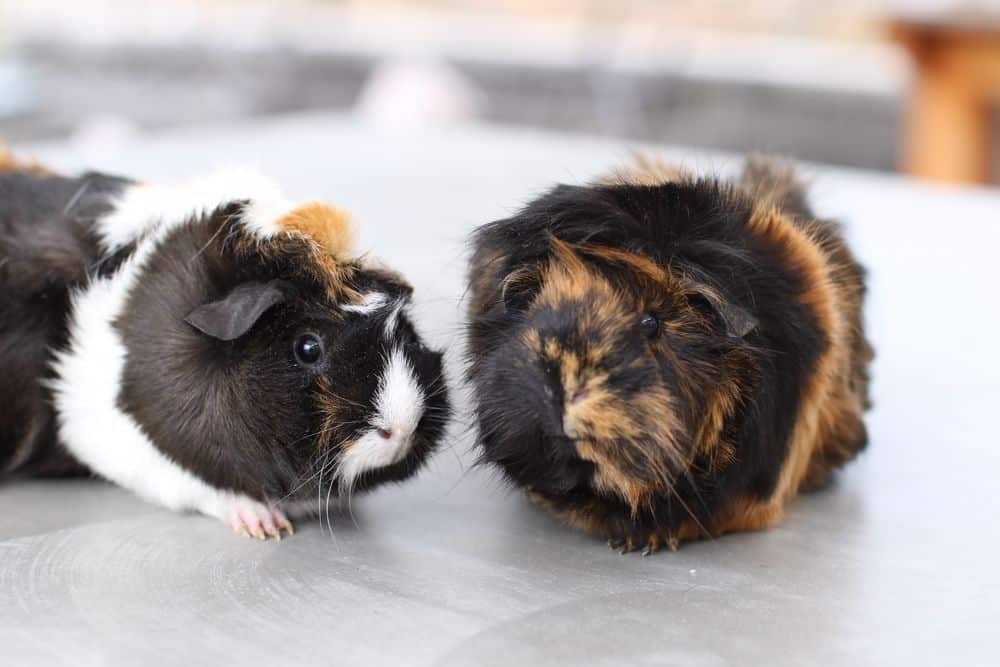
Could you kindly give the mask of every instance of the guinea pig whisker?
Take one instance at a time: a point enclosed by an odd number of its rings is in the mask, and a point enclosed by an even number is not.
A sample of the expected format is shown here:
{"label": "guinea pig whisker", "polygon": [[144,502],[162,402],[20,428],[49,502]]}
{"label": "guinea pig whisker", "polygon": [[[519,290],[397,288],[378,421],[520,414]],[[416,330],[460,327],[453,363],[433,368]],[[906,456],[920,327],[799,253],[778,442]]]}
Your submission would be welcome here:
{"label": "guinea pig whisker", "polygon": [[334,488],[335,487],[332,478],[328,487],[325,500],[325,519],[330,532],[331,537],[332,539],[334,533],[329,509],[331,496]]}
{"label": "guinea pig whisker", "polygon": [[202,247],[193,255],[189,261],[189,264],[193,262],[206,250],[207,250],[218,237],[226,227],[226,225],[219,225],[218,229],[214,232]]}
{"label": "guinea pig whisker", "polygon": [[[290,497],[296,492],[311,481],[315,479],[323,473],[323,468],[322,466],[317,469],[320,457],[318,455],[310,467],[310,469],[305,477],[298,482],[291,490],[278,500],[278,502],[284,501]],[[326,452],[324,456],[324,466],[326,465],[325,458],[329,456],[329,452]]]}
{"label": "guinea pig whisker", "polygon": [[[323,485],[322,484],[323,476],[326,469],[329,456],[329,449],[324,454],[323,462],[319,471],[319,477],[317,485],[317,516],[321,516],[322,504],[321,497]],[[321,520],[320,524],[321,532],[321,535],[323,531],[323,524]]]}
{"label": "guinea pig whisker", "polygon": [[91,185],[89,181],[85,181],[75,192],[64,207],[62,213],[64,216],[69,214]]}
{"label": "guinea pig whisker", "polygon": [[432,389],[425,397],[425,401],[426,400],[434,399],[443,394],[448,390],[446,386],[442,381],[436,389],[433,384],[429,387]]}
{"label": "guinea pig whisker", "polygon": [[688,481],[696,499],[697,499],[702,509],[708,515],[712,514],[698,488],[698,486],[689,468],[685,467],[683,474]]}
{"label": "guinea pig whisker", "polygon": [[695,514],[672,485],[671,484],[668,488],[681,506],[692,520],[699,528],[706,537],[711,537],[712,535],[699,520]]}
{"label": "guinea pig whisker", "polygon": [[306,434],[292,442],[293,445],[311,438],[319,438],[333,432],[335,429],[346,426],[350,427],[362,424],[362,420],[356,419],[336,422],[332,421],[327,421],[322,428],[314,432]]}
{"label": "guinea pig whisker", "polygon": [[325,389],[323,393],[339,400],[347,404],[352,406],[357,407],[363,410],[367,409],[366,406],[361,403],[347,398],[327,389]]}
{"label": "guinea pig whisker", "polygon": [[[336,544],[337,540],[333,527],[329,509],[330,501],[336,478],[336,473],[334,472],[327,487],[327,491],[324,504],[322,500],[322,481],[318,486],[317,496],[319,505],[317,513],[320,519],[321,535],[324,530],[324,525],[328,527],[331,541]],[[324,471],[332,471],[337,465],[338,461],[334,457],[329,464],[324,466]]]}
{"label": "guinea pig whisker", "polygon": [[[356,528],[360,528],[353,514],[352,502],[354,486],[357,478],[349,478],[342,474],[339,462],[338,468],[334,475],[338,485],[338,495],[342,501],[346,499],[348,514]],[[333,480],[331,480],[330,490],[327,497],[327,516],[329,520],[329,494],[333,487]],[[331,525],[331,533],[332,531],[332,523]]]}

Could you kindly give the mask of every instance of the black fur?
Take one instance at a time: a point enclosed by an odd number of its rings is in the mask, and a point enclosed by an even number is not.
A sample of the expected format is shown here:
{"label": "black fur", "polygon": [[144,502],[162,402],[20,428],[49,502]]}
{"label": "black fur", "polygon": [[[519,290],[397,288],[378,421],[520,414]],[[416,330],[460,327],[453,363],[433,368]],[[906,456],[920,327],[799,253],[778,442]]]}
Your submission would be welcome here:
{"label": "black fur", "polygon": [[[117,406],[132,417],[162,453],[209,484],[264,500],[315,498],[321,466],[328,484],[342,447],[369,425],[380,372],[391,347],[401,346],[427,396],[425,413],[406,459],[358,479],[355,490],[407,478],[421,466],[442,435],[451,409],[443,382],[441,353],[425,348],[404,313],[390,333],[383,331],[389,311],[364,316],[343,311],[313,275],[301,270],[308,259],[304,252],[255,253],[253,242],[240,245],[237,221],[245,203],[237,201],[175,227],[150,253],[115,325],[128,353]],[[135,250],[135,243],[104,257],[94,231],[95,220],[110,210],[110,199],[129,181],[93,173],[74,179],[17,172],[0,173],[0,370],[7,379],[0,387],[0,399],[9,407],[0,414],[0,465],[23,474],[82,470],[59,445],[50,393],[46,385],[53,350],[67,346],[70,292],[98,276],[112,276]],[[184,321],[193,311],[252,281],[277,283],[288,293],[275,305],[254,313],[252,326],[232,340],[218,340]],[[410,289],[393,273],[352,264],[343,279],[346,292],[381,291],[402,302],[410,299]],[[326,345],[321,364],[306,368],[296,362],[292,343],[303,331],[318,334]]]}
{"label": "black fur", "polygon": [[[161,242],[148,263],[117,324],[129,353],[119,403],[170,457],[216,487],[236,490],[257,498],[283,498],[292,491],[304,498],[316,497],[315,483],[302,483],[323,465],[332,465],[340,446],[357,436],[370,422],[380,372],[391,347],[401,345],[431,398],[410,455],[400,463],[362,478],[360,488],[409,476],[423,463],[442,433],[450,409],[441,381],[441,354],[423,347],[406,317],[402,315],[390,338],[382,334],[388,312],[363,316],[340,311],[319,286],[276,273],[271,262],[225,251],[227,235],[218,233],[240,210],[236,205],[181,226]],[[184,321],[197,306],[217,300],[246,281],[268,281],[276,278],[290,280],[287,300],[265,311],[249,333],[229,342],[210,337]],[[324,341],[327,357],[320,367],[304,368],[296,364],[292,345],[299,333],[316,332]],[[330,434],[331,449],[319,448],[319,435],[324,429],[321,399],[338,403],[342,409]],[[360,288],[405,296],[391,282],[363,271],[353,280]],[[326,396],[318,383],[324,375],[331,380],[333,396]]]}
{"label": "black fur", "polygon": [[91,227],[95,218],[108,211],[108,198],[129,182],[124,179],[91,172],[75,179],[15,171],[0,172],[0,370],[3,374],[0,395],[0,472],[60,475],[83,471],[58,445],[50,393],[44,382],[50,375],[51,351],[65,344],[70,291],[85,284],[93,276],[114,270],[123,256],[103,257]]}
{"label": "black fur", "polygon": [[[789,266],[783,251],[747,227],[756,205],[747,193],[710,179],[654,185],[557,186],[510,218],[487,224],[474,232],[470,275],[469,369],[483,460],[498,465],[512,482],[533,492],[557,512],[575,511],[589,515],[597,531],[617,538],[675,528],[693,517],[711,533],[714,514],[736,498],[767,499],[775,489],[799,407],[801,390],[830,341],[814,315],[797,298],[809,288],[798,268]],[[539,271],[553,255],[552,240],[624,250],[645,257],[721,294],[725,304],[749,315],[755,322],[742,337],[728,334],[718,304],[692,303],[719,316],[713,329],[679,337],[663,334],[671,351],[699,376],[694,393],[682,391],[676,364],[661,356],[657,368],[639,364],[643,342],[638,335],[625,334],[614,342],[616,352],[605,361],[613,391],[623,397],[639,394],[653,381],[662,381],[680,401],[674,410],[688,424],[698,415],[706,392],[724,378],[719,366],[724,355],[736,350],[744,361],[735,372],[750,399],[726,425],[726,436],[737,452],[731,464],[709,473],[709,462],[696,458],[688,471],[679,471],[672,493],[661,495],[638,514],[620,498],[597,492],[592,481],[593,466],[578,457],[549,425],[549,413],[562,414],[561,391],[541,391],[552,384],[536,358],[517,341],[524,332],[573,332],[581,308],[592,308],[589,296],[558,310],[529,308],[541,289]],[[821,237],[840,238],[835,224],[816,221],[798,189],[778,204]],[[599,259],[587,261],[625,295],[636,291],[631,272]],[[581,341],[556,336],[563,346],[581,350]],[[641,482],[645,471],[637,467],[631,473]]]}

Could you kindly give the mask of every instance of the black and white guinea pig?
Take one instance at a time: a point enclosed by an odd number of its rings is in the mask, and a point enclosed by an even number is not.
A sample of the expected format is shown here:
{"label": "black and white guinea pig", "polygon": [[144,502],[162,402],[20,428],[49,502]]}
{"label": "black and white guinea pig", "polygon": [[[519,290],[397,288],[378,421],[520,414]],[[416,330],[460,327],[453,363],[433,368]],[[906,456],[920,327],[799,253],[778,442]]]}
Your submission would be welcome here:
{"label": "black and white guinea pig", "polygon": [[642,158],[629,168],[589,186],[558,185],[510,218],[485,225],[474,233],[470,273],[469,368],[482,460],[499,467],[513,483],[528,490],[531,498],[574,526],[608,538],[611,546],[651,553],[663,545],[675,548],[682,541],[772,526],[801,488],[824,483],[831,470],[851,459],[868,441],[861,415],[868,406],[868,366],[873,354],[862,329],[863,272],[834,223],[815,218],[791,169],[752,159],[737,183],[691,177],[666,165]]}
{"label": "black and white guinea pig", "polygon": [[400,275],[353,254],[353,230],[345,213],[322,203],[292,204],[273,184],[252,172],[230,171],[178,185],[143,184],[94,172],[70,179],[8,160],[0,175],[0,397],[0,468],[9,473],[61,474],[82,466],[156,503],[178,510],[195,510],[218,518],[259,539],[292,529],[288,517],[316,511],[317,498],[408,478],[422,465],[442,435],[450,411],[440,353],[424,346],[408,316],[411,288]]}

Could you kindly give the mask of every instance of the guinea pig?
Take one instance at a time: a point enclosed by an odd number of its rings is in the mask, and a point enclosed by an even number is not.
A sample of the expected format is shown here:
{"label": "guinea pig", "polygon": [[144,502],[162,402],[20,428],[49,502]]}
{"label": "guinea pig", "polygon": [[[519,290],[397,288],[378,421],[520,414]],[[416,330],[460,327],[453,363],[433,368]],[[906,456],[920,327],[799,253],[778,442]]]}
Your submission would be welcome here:
{"label": "guinea pig", "polygon": [[481,461],[499,468],[507,479],[571,526],[607,538],[613,548],[650,554],[665,545],[674,550],[684,541],[773,526],[800,489],[825,484],[830,472],[855,456],[868,442],[862,414],[869,407],[867,366],[874,355],[861,326],[866,274],[847,247],[837,223],[815,217],[791,168],[752,158],[737,182],[692,177],[668,165],[642,158],[628,168],[587,186],[558,185],[509,218],[487,224],[474,231],[469,276],[468,367]]}
{"label": "guinea pig", "polygon": [[177,510],[193,510],[221,519],[239,532],[262,539],[293,530],[288,517],[315,512],[321,499],[408,478],[423,464],[443,434],[450,410],[440,353],[425,347],[409,316],[412,288],[400,275],[355,253],[353,228],[346,213],[321,202],[291,203],[272,182],[252,172],[233,170],[174,185],[148,184],[96,173],[69,178],[8,162],[0,174],[0,402],[0,469],[10,474],[59,474],[90,470],[153,502]]}

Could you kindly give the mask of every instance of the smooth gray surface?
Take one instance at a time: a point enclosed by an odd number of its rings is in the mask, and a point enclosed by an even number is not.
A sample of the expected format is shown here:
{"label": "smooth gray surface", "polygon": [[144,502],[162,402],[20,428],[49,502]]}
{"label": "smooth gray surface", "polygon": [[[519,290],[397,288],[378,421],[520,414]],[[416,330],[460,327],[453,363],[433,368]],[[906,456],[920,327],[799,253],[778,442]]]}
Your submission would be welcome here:
{"label": "smooth gray surface", "polygon": [[[563,528],[483,470],[468,471],[470,439],[464,420],[418,480],[354,499],[351,510],[333,514],[333,532],[301,522],[294,537],[275,544],[246,540],[213,519],[163,512],[99,481],[0,485],[0,664],[381,664],[438,665],[629,664],[998,664],[994,633],[1000,614],[997,493],[1000,447],[995,425],[1000,396],[1000,363],[997,359],[1000,195],[986,191],[930,189],[883,176],[814,170],[814,196],[819,211],[849,220],[849,236],[872,271],[869,324],[878,352],[870,449],[826,491],[799,499],[781,526],[765,533],[735,535],[647,558],[616,555],[601,542]],[[102,156],[75,154],[65,146],[39,147],[34,153],[58,168],[101,167],[151,179],[186,177],[222,163],[256,161],[295,197],[321,195],[355,211],[365,244],[409,275],[416,286],[424,332],[459,353],[464,236],[474,225],[506,214],[554,181],[582,181],[629,155],[629,145],[528,133],[461,129],[389,133],[320,115],[229,128],[179,132],[108,149]],[[667,151],[694,169],[727,171],[733,160]]]}

